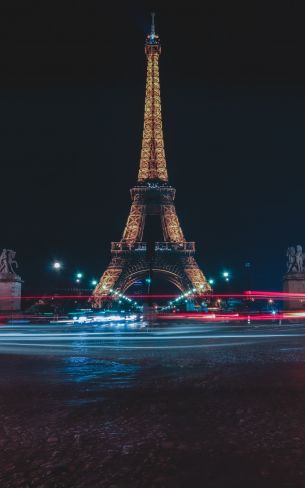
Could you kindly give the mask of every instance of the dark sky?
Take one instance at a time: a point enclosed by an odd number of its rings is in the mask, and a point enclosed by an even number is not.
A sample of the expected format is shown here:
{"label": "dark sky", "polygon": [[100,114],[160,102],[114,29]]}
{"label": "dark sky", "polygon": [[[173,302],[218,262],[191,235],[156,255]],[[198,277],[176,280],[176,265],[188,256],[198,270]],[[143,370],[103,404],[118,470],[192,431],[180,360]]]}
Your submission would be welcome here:
{"label": "dark sky", "polygon": [[0,44],[1,74],[0,80],[1,228],[0,246],[17,249],[21,273],[28,287],[47,283],[50,263],[56,257],[64,262],[67,276],[80,269],[89,277],[99,277],[109,260],[110,240],[120,240],[130,204],[129,188],[135,184],[138,168],[143,118],[145,79],[144,35],[149,28],[149,12],[155,7],[157,31],[161,35],[162,51],[160,62],[161,88],[165,141],[170,183],[177,189],[176,206],[186,238],[197,242],[197,259],[207,275],[217,278],[224,268],[231,270],[236,287],[242,286],[244,263],[251,260],[254,289],[280,289],[287,245],[302,243],[305,247],[305,202],[304,197],[305,125],[304,2],[244,2],[237,5],[231,2],[207,1],[202,8],[158,8],[158,3],[141,2],[141,7],[104,6],[102,1],[46,2],[8,2],[0,7]]}

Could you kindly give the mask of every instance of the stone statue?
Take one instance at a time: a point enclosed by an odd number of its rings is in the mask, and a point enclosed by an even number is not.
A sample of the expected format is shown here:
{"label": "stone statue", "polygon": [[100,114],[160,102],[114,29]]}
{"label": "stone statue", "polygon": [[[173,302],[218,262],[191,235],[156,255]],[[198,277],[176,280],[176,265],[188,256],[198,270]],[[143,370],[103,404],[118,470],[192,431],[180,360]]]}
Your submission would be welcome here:
{"label": "stone statue", "polygon": [[13,267],[14,265],[17,269],[18,268],[18,264],[16,260],[15,261],[16,252],[12,250],[8,249],[3,249],[3,250],[0,256],[0,273],[11,274],[16,275],[15,271]]}
{"label": "stone statue", "polygon": [[287,262],[287,273],[294,272],[296,271],[295,264],[295,256],[296,252],[294,247],[293,246],[289,246],[291,247],[288,247],[286,255],[288,259]]}
{"label": "stone statue", "polygon": [[287,271],[283,277],[283,293],[289,294],[284,299],[283,305],[285,310],[301,310],[304,312],[305,305],[303,298],[305,295],[305,253],[303,253],[302,245],[297,245],[288,247],[286,255],[287,257]]}
{"label": "stone statue", "polygon": [[305,254],[303,253],[302,246],[297,244],[296,248],[292,246],[289,247],[286,254],[287,258],[287,273],[300,273],[304,272],[304,270]]}
{"label": "stone statue", "polygon": [[304,260],[303,255],[302,247],[301,245],[297,245],[296,248],[296,253],[295,257],[296,263],[297,272],[301,272],[300,273],[304,271],[303,260]]}

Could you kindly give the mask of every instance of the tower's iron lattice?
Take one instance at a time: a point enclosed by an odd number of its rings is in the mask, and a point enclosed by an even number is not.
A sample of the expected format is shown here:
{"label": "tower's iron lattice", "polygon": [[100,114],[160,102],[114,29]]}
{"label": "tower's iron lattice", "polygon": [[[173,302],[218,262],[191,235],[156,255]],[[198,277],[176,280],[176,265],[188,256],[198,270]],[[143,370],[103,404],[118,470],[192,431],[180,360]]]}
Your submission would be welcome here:
{"label": "tower's iron lattice", "polygon": [[[122,238],[119,242],[112,242],[111,249],[111,262],[103,274],[93,293],[93,302],[95,307],[101,307],[108,299],[110,292],[119,291],[123,293],[136,281],[152,273],[161,274],[183,292],[191,290],[199,294],[211,291],[210,286],[195,259],[195,243],[186,241],[177,216],[174,203],[175,189],[168,184],[168,177],[164,146],[162,123],[159,72],[159,58],[161,51],[159,36],[155,34],[154,15],[152,21],[151,33],[146,37],[145,50],[147,61],[147,72],[144,119],[144,124],[138,181],[137,185],[131,189],[132,204]],[[143,236],[145,224],[149,225],[149,216],[158,216],[161,221],[163,241],[143,241]]]}

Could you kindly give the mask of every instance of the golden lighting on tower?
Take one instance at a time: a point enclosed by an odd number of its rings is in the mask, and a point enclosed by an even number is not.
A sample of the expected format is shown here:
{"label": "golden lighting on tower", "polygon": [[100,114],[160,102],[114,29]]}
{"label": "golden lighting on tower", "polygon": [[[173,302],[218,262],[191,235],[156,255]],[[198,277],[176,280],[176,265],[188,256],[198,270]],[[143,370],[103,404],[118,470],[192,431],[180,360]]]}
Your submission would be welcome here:
{"label": "golden lighting on tower", "polygon": [[[152,22],[150,34],[146,36],[145,51],[147,59],[147,71],[143,134],[141,154],[137,185],[131,189],[131,195],[132,203],[121,241],[111,243],[111,261],[93,292],[92,303],[94,307],[99,308],[126,291],[135,282],[153,274],[162,275],[184,293],[194,290],[198,294],[211,292],[211,287],[195,260],[195,243],[186,241],[176,212],[174,201],[175,197],[175,189],[168,184],[167,166],[165,157],[162,122],[159,75],[159,58],[161,51],[159,36],[155,34],[154,14],[152,14]],[[150,217],[159,217],[164,240],[160,242],[154,241],[151,237],[148,242],[143,242],[144,228],[150,225]]]}
{"label": "golden lighting on tower", "polygon": [[143,182],[149,180],[159,180],[164,182],[168,181],[167,167],[166,163],[164,145],[162,122],[159,71],[159,58],[161,51],[159,36],[155,35],[154,19],[152,25],[151,34],[147,36],[146,41],[145,50],[147,58],[147,69],[146,88],[142,145],[138,181]]}

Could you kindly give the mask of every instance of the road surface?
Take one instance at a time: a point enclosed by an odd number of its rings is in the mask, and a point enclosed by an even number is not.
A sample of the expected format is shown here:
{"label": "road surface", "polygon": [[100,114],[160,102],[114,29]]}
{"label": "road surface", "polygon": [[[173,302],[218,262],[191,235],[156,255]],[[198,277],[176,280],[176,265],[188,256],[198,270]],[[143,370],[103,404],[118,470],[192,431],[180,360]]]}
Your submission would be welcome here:
{"label": "road surface", "polygon": [[167,322],[140,322],[123,326],[41,325],[9,325],[0,327],[0,487],[9,487],[176,487],[204,486],[209,487],[300,487],[305,485],[305,326],[301,324],[281,326],[277,324],[257,325],[202,324],[184,320]]}

